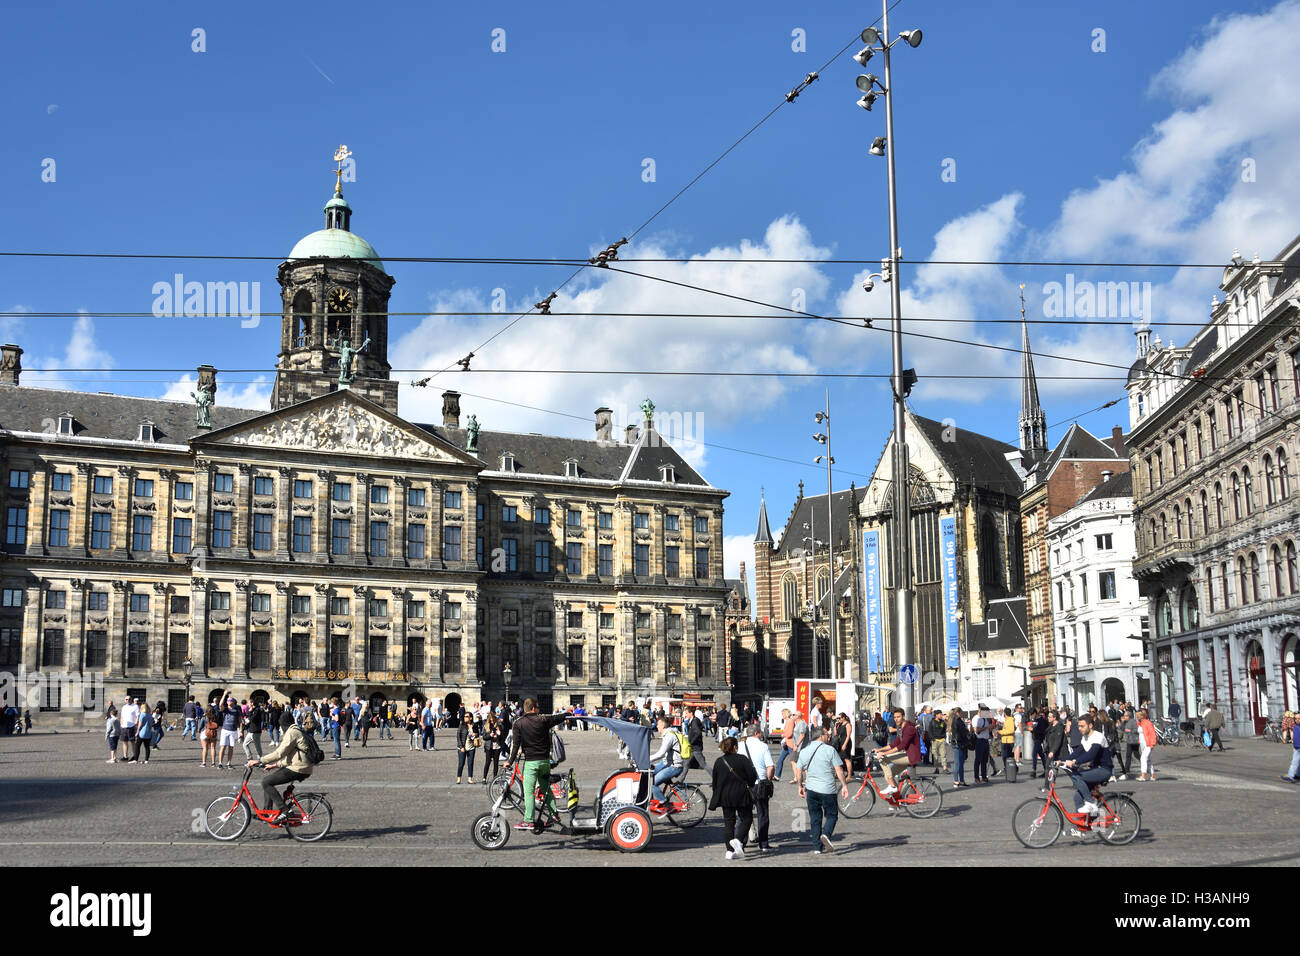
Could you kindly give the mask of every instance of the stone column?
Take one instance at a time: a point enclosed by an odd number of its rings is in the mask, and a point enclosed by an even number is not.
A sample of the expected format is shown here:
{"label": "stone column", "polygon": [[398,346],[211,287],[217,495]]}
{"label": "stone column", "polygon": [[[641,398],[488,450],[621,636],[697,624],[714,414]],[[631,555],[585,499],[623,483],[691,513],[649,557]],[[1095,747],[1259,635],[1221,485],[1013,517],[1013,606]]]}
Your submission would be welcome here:
{"label": "stone column", "polygon": [[68,612],[68,624],[66,641],[68,670],[77,673],[84,673],[86,660],[85,645],[85,633],[87,629],[85,593],[91,588],[91,581],[73,578],[70,582],[71,591]]}
{"label": "stone column", "polygon": [[[74,484],[74,495],[79,491],[82,502],[82,517],[80,523],[80,541],[76,540],[78,536],[75,528],[70,535],[70,547],[80,547],[84,555],[90,556],[93,477],[95,469],[87,463],[78,462],[76,466],[76,480]],[[78,490],[77,485],[81,486]]]}
{"label": "stone column", "polygon": [[442,667],[442,621],[444,592],[438,589],[429,589],[428,594],[428,606],[426,626],[426,632],[428,636],[425,671],[428,678],[435,678],[441,682],[446,680]]}
{"label": "stone column", "polygon": [[110,543],[112,556],[118,559],[127,559],[131,557],[130,550],[132,527],[133,480],[137,469],[125,466],[120,466],[116,469],[117,477],[114,487],[110,525],[111,531]]}
{"label": "stone column", "polygon": [[353,612],[353,625],[352,629],[353,643],[350,656],[350,670],[355,674],[365,673],[365,663],[368,650],[369,630],[369,607],[370,589],[365,586],[354,586],[353,590],[355,597]]}
{"label": "stone column", "polygon": [[318,482],[316,501],[317,526],[313,535],[314,539],[315,560],[328,565],[333,562],[332,545],[332,524],[333,516],[332,493],[332,473],[327,470],[316,471]]}
{"label": "stone column", "polygon": [[190,581],[191,597],[191,609],[190,650],[194,668],[194,675],[201,677],[208,677],[208,618],[209,614],[208,590],[209,582],[203,577],[192,577]]}
{"label": "stone column", "polygon": [[[434,499],[430,504],[428,511],[431,517],[426,537],[428,541],[427,552],[431,567],[445,570],[448,566],[445,557],[444,551],[445,493],[449,486],[447,482],[435,479],[431,484],[431,493]],[[466,532],[462,530],[462,542],[461,561],[465,561],[466,547],[470,552],[470,559],[472,562],[475,543],[472,537],[468,542],[464,540]],[[475,523],[468,520],[465,524],[472,529]],[[474,502],[468,502],[469,507],[473,507]]]}
{"label": "stone column", "polygon": [[118,677],[125,676],[126,656],[125,651],[129,618],[129,596],[131,592],[130,585],[123,581],[115,580],[111,582],[107,625],[108,641],[107,675]]}
{"label": "stone column", "polygon": [[279,490],[277,495],[278,505],[274,520],[274,530],[276,551],[275,558],[277,562],[286,562],[290,560],[290,538],[292,527],[292,484],[295,472],[293,468],[282,466],[277,469],[279,484]]}
{"label": "stone column", "polygon": [[[312,669],[326,669],[328,665],[328,643],[332,630],[331,607],[334,590],[326,583],[316,583],[314,587],[316,604],[314,616],[314,626],[309,637],[308,656],[308,666]],[[288,641],[292,641],[291,631],[288,635]],[[289,651],[291,655],[291,642]]]}
{"label": "stone column", "polygon": [[43,595],[49,586],[49,581],[33,579],[24,587],[21,640],[19,663],[27,672],[32,673],[41,669],[41,657],[43,610]]}
{"label": "stone column", "polygon": [[360,497],[354,501],[354,513],[353,552],[356,563],[368,566],[371,562],[369,551],[369,528],[370,490],[373,479],[369,474],[357,473],[356,489]]}
{"label": "stone column", "polygon": [[651,635],[651,678],[657,686],[667,686],[668,658],[667,648],[668,642],[666,622],[667,604],[663,602],[655,602],[653,606]]}
{"label": "stone column", "polygon": [[464,681],[468,684],[477,684],[477,616],[478,596],[476,592],[466,591],[464,607],[466,611],[462,618],[463,652],[462,658]]}
{"label": "stone column", "polygon": [[[485,568],[490,566],[486,524],[480,529],[477,516],[477,501],[478,483],[474,481],[466,482],[466,492],[464,501],[465,527],[462,537],[468,539],[464,542],[466,549],[463,562],[460,567],[464,570],[477,570],[476,556],[477,552],[477,537],[482,534],[485,538]],[[435,482],[433,494],[441,496],[441,490]]]}
{"label": "stone column", "polygon": [[393,565],[399,567],[409,567],[407,519],[408,502],[407,497],[408,481],[406,477],[398,475],[392,479],[394,501],[390,502],[391,519],[390,546],[390,555]]}
{"label": "stone column", "polygon": [[696,685],[699,686],[699,675],[694,660],[687,660],[695,654],[698,641],[697,616],[700,606],[693,604],[687,604],[684,609],[683,616],[683,639],[679,683],[684,685],[688,682],[687,673],[691,674]]}
{"label": "stone column", "polygon": [[231,650],[232,676],[238,680],[247,680],[249,671],[248,628],[249,603],[247,598],[250,582],[247,578],[234,581],[235,592],[232,611]]}
{"label": "stone column", "polygon": [[160,681],[171,677],[169,666],[169,633],[168,600],[172,586],[163,582],[155,582],[152,586],[153,594],[151,603],[152,607],[150,632],[149,671],[153,678]]}
{"label": "stone column", "polygon": [[409,591],[403,587],[395,587],[390,590],[393,607],[390,615],[391,633],[387,649],[387,671],[405,671],[406,655],[407,626],[406,601]]}
{"label": "stone column", "polygon": [[48,554],[48,550],[45,546],[49,507],[49,477],[55,471],[54,466],[47,464],[44,468],[34,467],[30,473],[28,504],[28,521],[26,554]]}
{"label": "stone column", "polygon": [[[156,497],[162,499],[162,504],[157,511],[162,526],[163,542],[163,552],[168,563],[173,562],[172,550],[173,540],[172,536],[174,481],[178,474],[173,470],[167,469],[159,469],[159,479],[164,491]],[[193,542],[193,529],[191,535],[191,545]],[[187,554],[182,558],[188,558]]]}

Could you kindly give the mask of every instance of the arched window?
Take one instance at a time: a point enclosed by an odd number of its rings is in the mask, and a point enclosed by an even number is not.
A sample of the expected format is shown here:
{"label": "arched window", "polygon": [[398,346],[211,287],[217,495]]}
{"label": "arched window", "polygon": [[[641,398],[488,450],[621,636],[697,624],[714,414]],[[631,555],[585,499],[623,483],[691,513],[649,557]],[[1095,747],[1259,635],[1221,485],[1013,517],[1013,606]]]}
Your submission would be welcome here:
{"label": "arched window", "polygon": [[787,573],[782,580],[782,587],[784,620],[788,621],[792,620],[799,610],[798,585],[794,573]]}
{"label": "arched window", "polygon": [[1162,513],[1160,519],[1160,533],[1162,542],[1168,542],[1168,523],[1167,516]]}
{"label": "arched window", "polygon": [[293,341],[289,342],[289,347],[305,347],[310,344],[313,307],[313,301],[311,293],[307,290],[300,290],[293,300],[292,308],[294,317],[292,328]]}
{"label": "arched window", "polygon": [[1215,597],[1213,571],[1213,565],[1206,565],[1205,583],[1207,600],[1207,606],[1210,613],[1214,613],[1215,609]]}
{"label": "arched window", "polygon": [[1239,600],[1242,605],[1249,603],[1249,593],[1246,562],[1243,556],[1238,556],[1236,563],[1239,591]]}
{"label": "arched window", "polygon": [[1273,575],[1273,588],[1275,597],[1284,596],[1286,593],[1282,555],[1281,549],[1277,545],[1273,545],[1270,552]]}
{"label": "arched window", "polygon": [[1002,565],[999,550],[999,535],[992,515],[986,513],[981,520],[981,540],[980,559],[983,583],[988,586],[997,587],[1003,586]]}
{"label": "arched window", "polygon": [[1277,461],[1279,484],[1279,500],[1286,500],[1289,495],[1289,478],[1286,451],[1282,448],[1277,449]]}
{"label": "arched window", "polygon": [[1215,497],[1216,521],[1216,528],[1221,529],[1224,525],[1223,502],[1223,492],[1221,482],[1216,482],[1214,487]]}
{"label": "arched window", "polygon": [[1232,491],[1233,515],[1235,521],[1239,521],[1242,516],[1241,501],[1241,486],[1240,477],[1234,472],[1231,477]]}
{"label": "arched window", "polygon": [[1245,513],[1248,517],[1253,511],[1253,485],[1251,473],[1249,467],[1244,467],[1242,472],[1243,478],[1243,485]]}
{"label": "arched window", "polygon": [[1174,507],[1174,522],[1176,533],[1176,538],[1181,541],[1184,537],[1183,532],[1183,515],[1181,507],[1177,503]]}
{"label": "arched window", "polygon": [[1195,535],[1194,522],[1194,515],[1191,497],[1184,501],[1186,514],[1187,532],[1187,536],[1190,540]]}
{"label": "arched window", "polygon": [[1297,590],[1297,559],[1296,548],[1294,542],[1288,542],[1286,548],[1287,577],[1288,587],[1288,592],[1294,594]]}
{"label": "arched window", "polygon": [[1173,618],[1172,607],[1167,594],[1161,593],[1157,603],[1157,636],[1164,637],[1173,632]]}
{"label": "arched window", "polygon": [[1195,630],[1199,625],[1199,608],[1195,586],[1189,583],[1184,586],[1180,595],[1180,626],[1183,631]]}
{"label": "arched window", "polygon": [[1266,504],[1270,505],[1274,504],[1276,499],[1276,474],[1272,457],[1268,454],[1264,454],[1263,459]]}
{"label": "arched window", "polygon": [[1220,562],[1220,581],[1222,598],[1225,610],[1231,608],[1231,593],[1229,587],[1229,575],[1227,562]]}
{"label": "arched window", "polygon": [[1260,600],[1259,595],[1259,562],[1257,553],[1253,551],[1249,554],[1248,564],[1249,578],[1251,588],[1252,602],[1256,603]]}
{"label": "arched window", "polygon": [[818,602],[822,599],[830,589],[831,583],[830,572],[826,569],[821,569],[817,572],[816,581],[816,590]]}
{"label": "arched window", "polygon": [[1207,492],[1201,490],[1200,494],[1202,525],[1202,534],[1208,534],[1211,529],[1209,505]]}

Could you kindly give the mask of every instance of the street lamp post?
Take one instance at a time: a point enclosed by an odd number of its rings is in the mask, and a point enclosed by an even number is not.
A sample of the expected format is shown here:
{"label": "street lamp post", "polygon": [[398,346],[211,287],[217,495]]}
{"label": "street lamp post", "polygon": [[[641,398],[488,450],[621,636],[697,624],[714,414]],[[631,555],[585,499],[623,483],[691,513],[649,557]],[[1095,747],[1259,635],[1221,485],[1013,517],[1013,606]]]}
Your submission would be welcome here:
{"label": "street lamp post", "polygon": [[[900,258],[897,208],[891,47],[901,39],[914,48],[920,45],[921,30],[904,31],[891,41],[888,22],[889,0],[882,0],[881,31],[868,26],[861,36],[867,46],[854,57],[864,67],[876,51],[873,45],[879,41],[884,60],[884,84],[871,74],[859,75],[856,86],[865,94],[857,103],[868,111],[879,96],[884,95],[886,106],[886,136],[874,139],[870,153],[887,158],[887,172],[890,245],[886,276],[881,277],[891,285],[892,386],[894,405],[894,455],[892,463],[893,517],[896,545],[891,556],[894,572],[894,620],[897,636],[899,669],[914,662],[914,646],[910,546],[910,502],[907,485],[908,449],[906,441],[905,398],[915,378],[913,370],[903,370],[902,348]],[[914,715],[914,684],[901,684],[901,703],[909,719]],[[869,292],[872,284],[869,278],[864,287]]]}
{"label": "street lamp post", "polygon": [[[829,403],[829,389],[826,390],[826,410],[816,412],[815,420],[819,424],[825,424],[825,433],[814,434],[814,440],[825,445],[825,454],[817,456],[815,462],[820,463],[825,460],[827,472],[827,539],[830,580],[827,611],[831,660],[837,660],[835,636],[835,577],[833,519],[832,497],[833,493],[832,470],[834,459],[831,454],[831,433]],[[816,588],[816,565],[814,548],[814,591]],[[832,672],[831,677],[838,676]]]}
{"label": "street lamp post", "polygon": [[503,678],[505,686],[505,700],[507,707],[510,705],[510,685],[512,674],[510,663],[506,662],[503,671]]}
{"label": "street lamp post", "polygon": [[1070,655],[1058,652],[1056,656],[1071,660],[1073,665],[1072,676],[1072,689],[1074,704],[1074,711],[1077,715],[1079,709],[1078,692],[1078,670],[1077,665],[1078,661],[1077,657]]}
{"label": "street lamp post", "polygon": [[182,668],[185,684],[185,693],[186,701],[188,701],[191,695],[192,678],[193,674],[194,666],[193,660],[188,657],[183,661]]}

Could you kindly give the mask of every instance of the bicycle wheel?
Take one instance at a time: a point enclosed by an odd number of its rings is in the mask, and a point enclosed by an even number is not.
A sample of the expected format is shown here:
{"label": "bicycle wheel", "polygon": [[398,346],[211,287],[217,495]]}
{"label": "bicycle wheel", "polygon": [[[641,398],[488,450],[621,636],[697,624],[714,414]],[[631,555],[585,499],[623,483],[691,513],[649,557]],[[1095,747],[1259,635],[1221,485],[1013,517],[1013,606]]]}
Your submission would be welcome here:
{"label": "bicycle wheel", "polygon": [[1104,803],[1102,818],[1092,825],[1105,842],[1111,845],[1126,845],[1135,839],[1141,827],[1141,813],[1136,802],[1123,793],[1106,793],[1101,796]]}
{"label": "bicycle wheel", "polygon": [[942,790],[934,780],[929,778],[911,779],[900,788],[899,798],[907,812],[915,818],[929,818],[936,814],[942,807]]}
{"label": "bicycle wheel", "polygon": [[312,793],[294,795],[293,801],[298,806],[288,808],[291,815],[301,821],[287,823],[285,827],[293,838],[303,842],[314,842],[327,835],[332,825],[332,808],[323,795]]}
{"label": "bicycle wheel", "polygon": [[503,814],[495,816],[491,813],[485,813],[475,819],[471,827],[471,834],[474,844],[483,850],[495,850],[504,847],[510,836],[511,828]]}
{"label": "bicycle wheel", "polygon": [[850,797],[846,799],[841,797],[838,802],[840,814],[850,819],[858,819],[866,817],[874,807],[877,799],[875,789],[864,780],[861,788],[855,793],[851,792]]}
{"label": "bicycle wheel", "polygon": [[1064,819],[1058,806],[1041,799],[1030,799],[1019,805],[1013,813],[1013,831],[1020,842],[1027,848],[1036,849],[1049,847],[1059,838],[1064,828]]}
{"label": "bicycle wheel", "polygon": [[704,820],[708,809],[708,801],[703,791],[698,785],[692,783],[676,788],[676,796],[672,798],[673,803],[680,799],[686,804],[682,810],[668,813],[668,820],[675,825],[684,828],[694,827]]}
{"label": "bicycle wheel", "polygon": [[232,795],[225,795],[215,799],[208,804],[204,816],[204,826],[208,833],[217,840],[226,841],[236,840],[244,834],[250,823],[252,815],[247,803],[240,797]]}
{"label": "bicycle wheel", "polygon": [[488,793],[490,801],[494,804],[504,791],[506,795],[502,806],[508,806],[519,812],[523,813],[523,801],[522,780],[511,781],[512,773],[507,771],[502,771],[496,775],[488,785]]}

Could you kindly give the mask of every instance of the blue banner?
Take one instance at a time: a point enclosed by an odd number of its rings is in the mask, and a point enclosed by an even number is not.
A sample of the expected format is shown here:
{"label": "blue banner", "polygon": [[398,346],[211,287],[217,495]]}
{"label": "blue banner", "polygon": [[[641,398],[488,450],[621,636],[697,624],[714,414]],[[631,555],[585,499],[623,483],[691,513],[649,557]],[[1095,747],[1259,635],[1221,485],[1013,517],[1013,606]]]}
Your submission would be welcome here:
{"label": "blue banner", "polygon": [[868,657],[868,672],[879,672],[882,668],[881,591],[879,561],[879,532],[868,531],[863,534],[865,616]]}
{"label": "blue banner", "polygon": [[957,668],[959,664],[958,612],[959,607],[958,578],[956,563],[956,546],[955,517],[940,517],[941,558],[945,621],[946,667]]}

